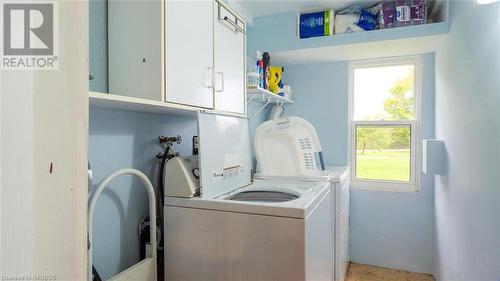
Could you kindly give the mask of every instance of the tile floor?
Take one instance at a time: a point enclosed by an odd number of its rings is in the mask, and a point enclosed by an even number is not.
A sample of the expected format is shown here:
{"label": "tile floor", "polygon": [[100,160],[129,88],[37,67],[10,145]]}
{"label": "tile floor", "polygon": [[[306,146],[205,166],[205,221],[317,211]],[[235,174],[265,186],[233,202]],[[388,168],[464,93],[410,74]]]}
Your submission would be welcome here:
{"label": "tile floor", "polygon": [[347,277],[347,281],[434,281],[433,276],[428,274],[414,273],[403,271],[384,268],[365,265],[353,263],[351,263]]}

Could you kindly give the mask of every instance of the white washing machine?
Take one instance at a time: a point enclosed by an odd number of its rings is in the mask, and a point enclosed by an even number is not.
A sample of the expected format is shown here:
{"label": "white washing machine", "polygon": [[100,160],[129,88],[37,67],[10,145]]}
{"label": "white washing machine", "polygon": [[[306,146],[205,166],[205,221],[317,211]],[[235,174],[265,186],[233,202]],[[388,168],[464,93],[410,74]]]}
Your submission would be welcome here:
{"label": "white washing machine", "polygon": [[200,196],[192,198],[166,197],[164,209],[165,229],[165,275],[167,281],[187,280],[196,281],[271,281],[324,281],[331,280],[333,269],[333,229],[331,217],[332,207],[332,195],[329,182],[300,182],[262,181],[251,183],[250,171],[252,164],[248,119],[204,113],[200,113],[198,117],[200,152],[199,160],[201,192]]}
{"label": "white washing machine", "polygon": [[349,168],[344,166],[324,167],[320,141],[314,128],[308,121],[297,117],[287,117],[265,122],[257,128],[254,138],[254,145],[257,161],[257,172],[254,176],[255,180],[298,182],[328,182],[331,191],[332,207],[330,215],[332,230],[332,252],[334,257],[333,264],[332,280],[339,281],[345,281],[348,265],[350,261],[350,230],[349,223],[350,213]]}
{"label": "white washing machine", "polygon": [[258,182],[213,199],[195,198],[191,199],[166,197],[165,216],[165,264],[166,280],[171,281],[183,280],[200,281],[231,281],[235,280],[248,281],[305,281],[330,280],[332,269],[331,237],[332,229],[328,219],[331,209],[331,194],[327,183],[276,183]]}

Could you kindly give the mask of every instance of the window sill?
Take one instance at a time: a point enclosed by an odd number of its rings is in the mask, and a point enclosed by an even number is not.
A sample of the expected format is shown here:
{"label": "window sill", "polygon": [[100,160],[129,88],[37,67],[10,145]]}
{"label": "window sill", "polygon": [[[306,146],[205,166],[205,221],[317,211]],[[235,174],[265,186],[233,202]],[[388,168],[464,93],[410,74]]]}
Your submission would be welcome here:
{"label": "window sill", "polygon": [[351,190],[364,190],[369,191],[388,192],[408,193],[417,193],[421,192],[419,187],[407,188],[399,188],[379,187],[373,187],[361,186],[353,184],[351,184],[350,187]]}

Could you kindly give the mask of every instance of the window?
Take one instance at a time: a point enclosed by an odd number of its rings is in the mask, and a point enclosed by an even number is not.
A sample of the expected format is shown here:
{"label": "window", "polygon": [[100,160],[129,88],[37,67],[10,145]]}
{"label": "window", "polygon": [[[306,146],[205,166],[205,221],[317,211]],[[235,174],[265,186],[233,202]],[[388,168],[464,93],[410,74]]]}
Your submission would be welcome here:
{"label": "window", "polygon": [[350,68],[349,108],[350,124],[350,163],[353,182],[353,187],[403,191],[418,191],[418,156],[417,143],[419,131],[420,102],[421,60],[418,56],[410,58],[351,63]]}

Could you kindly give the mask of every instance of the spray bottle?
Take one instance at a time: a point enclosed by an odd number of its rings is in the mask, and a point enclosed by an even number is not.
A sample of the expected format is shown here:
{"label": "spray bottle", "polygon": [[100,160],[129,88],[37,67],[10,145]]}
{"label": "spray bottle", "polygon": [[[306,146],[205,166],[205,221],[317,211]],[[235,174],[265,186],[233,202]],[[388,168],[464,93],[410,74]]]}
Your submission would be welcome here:
{"label": "spray bottle", "polygon": [[263,69],[263,88],[267,90],[269,89],[269,84],[270,78],[269,74],[270,68],[270,56],[268,52],[264,52],[262,55]]}
{"label": "spray bottle", "polygon": [[256,66],[255,71],[258,75],[258,79],[257,83],[258,87],[262,88],[264,87],[263,83],[264,79],[263,74],[263,67],[262,56],[260,51],[257,51],[256,54]]}

